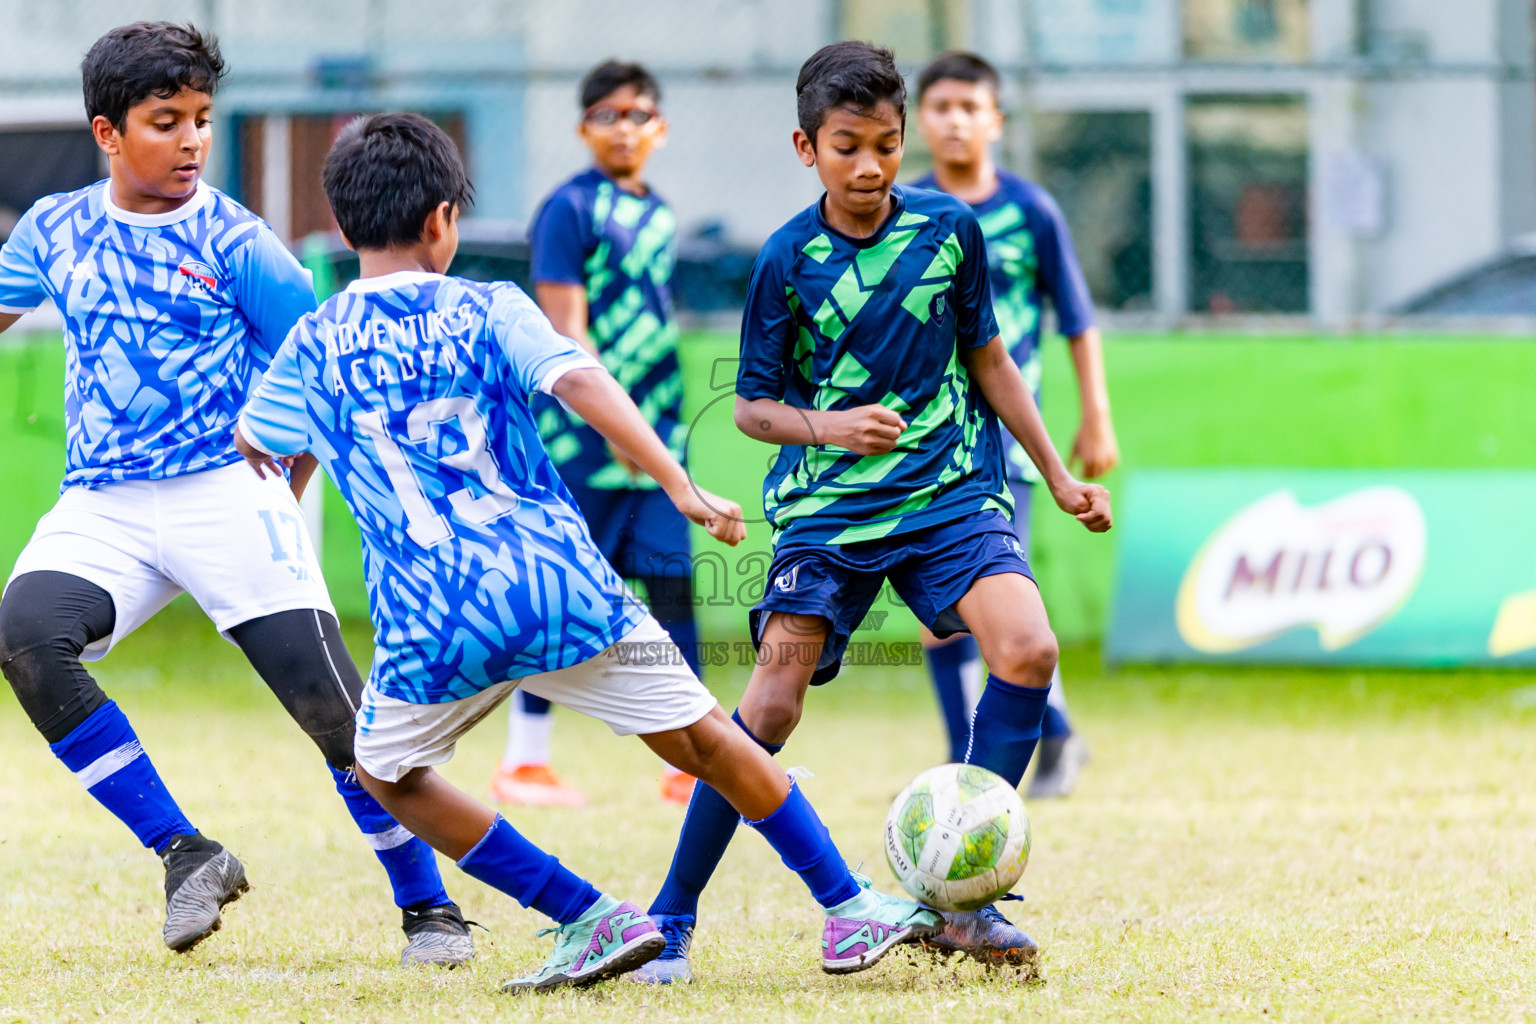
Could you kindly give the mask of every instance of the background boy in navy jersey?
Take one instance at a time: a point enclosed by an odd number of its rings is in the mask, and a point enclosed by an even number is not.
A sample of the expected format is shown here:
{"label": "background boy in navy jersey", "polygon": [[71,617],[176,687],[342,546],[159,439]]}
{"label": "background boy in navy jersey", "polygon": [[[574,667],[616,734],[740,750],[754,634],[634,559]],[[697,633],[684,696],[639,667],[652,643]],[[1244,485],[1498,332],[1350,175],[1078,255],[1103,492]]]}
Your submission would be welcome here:
{"label": "background boy in navy jersey", "polygon": [[[976,708],[968,759],[1019,785],[1038,739],[1057,650],[1045,610],[1012,527],[998,423],[999,416],[1039,466],[1059,506],[1096,532],[1110,528],[1108,492],[1071,477],[1049,440],[1027,387],[1003,343],[993,313],[982,230],[967,205],[939,192],[895,186],[904,139],[905,87],[890,51],[853,41],[821,48],[799,70],[796,151],[803,165],[815,168],[827,194],[772,235],[755,263],[744,314],[734,420],[747,435],[783,446],[764,484],[764,509],[776,539],[764,597],[750,615],[759,658],[735,719],[763,748],[777,754],[800,718],[806,688],[834,677],[849,639],[887,579],[924,625],[938,635],[974,632],[992,673]],[[689,807],[671,870],[650,912],[669,940],[663,955],[636,975],[663,984],[692,978],[687,956],[700,894],[728,844],[739,816],[702,783]],[[1029,964],[1038,947],[991,906],[978,913],[949,913],[936,945],[992,963]]]}
{"label": "background boy in navy jersey", "polygon": [[[1108,473],[1119,460],[1110,413],[1101,344],[1090,299],[1062,213],[1045,190],[995,165],[991,149],[1002,133],[998,72],[978,55],[957,52],[941,55],[919,75],[919,126],[934,159],[934,170],[913,184],[946,192],[970,203],[986,237],[994,310],[1001,336],[1038,402],[1041,378],[1040,324],[1046,299],[1055,311],[1058,332],[1067,337],[1079,385],[1081,421],[1069,456],[1089,479]],[[927,656],[949,736],[951,760],[960,761],[969,742],[970,715],[979,694],[981,678],[980,654],[974,638],[961,634],[944,643],[927,643]],[[1032,799],[1070,794],[1088,751],[1068,720],[1058,672],[1051,688],[1034,778],[1027,793]],[[1041,476],[1017,440],[1005,435],[1007,477],[1014,504],[1014,526],[1024,552],[1029,553],[1031,489]]]}
{"label": "background boy in navy jersey", "polygon": [[[593,68],[580,85],[580,136],[592,152],[593,165],[556,189],[540,208],[531,228],[532,266],[536,300],[557,331],[596,353],[679,461],[683,461],[682,384],[670,290],[675,254],[675,219],[669,207],[643,180],[649,155],[665,143],[667,127],[659,109],[660,87],[652,75],[640,65],[609,60]],[[649,607],[695,671],[699,673],[688,524],[651,478],[580,419],[546,398],[538,403],[540,428],[551,456],[589,524],[599,548],[625,578],[643,583]],[[584,803],[583,794],[554,775],[548,764],[552,723],[549,702],[523,691],[510,705],[508,747],[492,781],[493,796],[505,802],[572,806]],[[693,778],[666,766],[661,782],[662,800],[686,804]]]}

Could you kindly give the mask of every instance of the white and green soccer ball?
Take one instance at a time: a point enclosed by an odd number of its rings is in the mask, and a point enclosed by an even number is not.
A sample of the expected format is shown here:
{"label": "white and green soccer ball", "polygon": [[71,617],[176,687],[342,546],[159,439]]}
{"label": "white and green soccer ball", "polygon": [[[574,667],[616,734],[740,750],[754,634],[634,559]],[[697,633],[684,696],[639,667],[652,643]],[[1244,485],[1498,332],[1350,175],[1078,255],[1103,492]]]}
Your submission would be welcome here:
{"label": "white and green soccer ball", "polygon": [[947,764],[923,772],[895,798],[886,819],[884,843],[888,861],[895,876],[914,898],[938,910],[973,911],[993,902],[1011,890],[1025,870],[1031,844],[1030,823],[1017,791],[997,774],[975,765]]}

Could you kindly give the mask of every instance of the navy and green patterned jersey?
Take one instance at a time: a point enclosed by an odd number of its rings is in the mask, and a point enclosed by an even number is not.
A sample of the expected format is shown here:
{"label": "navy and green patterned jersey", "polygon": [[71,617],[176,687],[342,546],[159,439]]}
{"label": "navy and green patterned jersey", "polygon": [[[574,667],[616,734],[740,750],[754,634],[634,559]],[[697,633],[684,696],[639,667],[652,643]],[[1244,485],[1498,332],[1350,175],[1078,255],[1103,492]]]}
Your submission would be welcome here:
{"label": "navy and green patterned jersey", "polygon": [[548,394],[562,373],[597,365],[575,342],[557,335],[532,301],[513,284],[479,283],[417,271],[356,280],[296,325],[240,419],[241,433],[270,454],[315,453],[359,522],[377,650],[370,679],[385,695],[413,703],[439,703],[467,697],[501,681],[571,666],[597,654],[635,628],[644,613],[592,542],[587,526],[542,446],[529,401],[535,391]]}
{"label": "navy and green patterned jersey", "polygon": [[[687,435],[682,423],[682,381],[677,352],[677,328],[673,318],[670,285],[675,259],[675,219],[668,205],[653,192],[641,197],[623,190],[601,172],[593,168],[574,177],[554,191],[536,215],[531,231],[533,281],[584,286],[588,305],[588,333],[606,367],[631,396],[645,418],[680,461]],[[656,488],[649,476],[637,480],[614,461],[602,437],[552,400],[538,406],[539,422],[551,456],[568,482],[598,489]]]}
{"label": "navy and green patterned jersey", "polygon": [[0,313],[26,312],[50,298],[63,316],[66,363],[64,388],[67,455],[63,487],[171,477],[219,467],[239,460],[232,447],[233,425],[247,394],[294,323],[316,307],[310,277],[260,218],[215,189],[200,183],[188,202],[170,213],[148,215],[122,210],[112,202],[107,180],[40,200],[22,217],[0,251]]}
{"label": "navy and green patterned jersey", "polygon": [[803,409],[840,410],[879,403],[901,414],[909,424],[891,453],[865,457],[833,445],[785,446],[764,483],[764,507],[777,543],[841,544],[870,540],[925,528],[990,507],[1012,514],[1005,488],[998,422],[961,362],[960,350],[983,347],[999,333],[992,309],[981,229],[967,205],[942,193],[897,187],[892,189],[893,211],[878,231],[867,239],[848,238],[826,224],[819,200],[769,237],[754,266],[743,321],[737,396],[749,400],[769,398]]}
{"label": "navy and green patterned jersey", "polygon": [[[1004,340],[1038,402],[1042,370],[1040,331],[1043,302],[1049,300],[1054,310],[1060,334],[1070,337],[1087,330],[1095,322],[1092,304],[1062,212],[1046,190],[1003,169],[997,169],[998,187],[992,196],[972,206],[985,235],[995,314]],[[1020,444],[1008,436],[1007,465],[1011,479],[1039,480],[1038,472]],[[937,179],[930,173],[914,183],[917,187],[938,190]]]}

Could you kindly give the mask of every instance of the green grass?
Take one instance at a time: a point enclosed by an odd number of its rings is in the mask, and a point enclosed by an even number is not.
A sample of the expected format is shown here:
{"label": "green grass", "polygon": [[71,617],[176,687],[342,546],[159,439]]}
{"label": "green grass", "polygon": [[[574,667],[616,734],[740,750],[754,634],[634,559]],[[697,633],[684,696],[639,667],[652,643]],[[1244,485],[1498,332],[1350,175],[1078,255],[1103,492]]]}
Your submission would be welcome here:
{"label": "green grass", "polygon": [[[1529,382],[1536,379],[1536,344],[1503,338],[1387,336],[1357,338],[1177,336],[1130,336],[1110,339],[1107,358],[1116,423],[1126,467],[1265,466],[1527,468],[1536,463],[1536,405],[1529,400]],[[40,344],[0,346],[0,449],[5,450],[11,492],[0,506],[0,562],[9,565],[54,497],[63,466],[62,414],[58,397],[64,358],[55,339]],[[736,345],[727,335],[694,335],[683,345],[692,431],[692,468],[701,483],[758,510],[761,482],[773,450],[741,435],[732,424],[728,390],[711,390],[712,381],[729,383]],[[1069,640],[1092,639],[1102,631],[1111,585],[1114,536],[1091,536],[1037,494],[1033,561],[1058,633]],[[732,638],[745,635],[743,608],[760,583],[768,530],[756,522],[745,547],[727,555],[727,600],[700,608],[706,635]],[[333,493],[327,521],[325,570],[339,608],[359,615],[366,612],[355,527]],[[1044,413],[1059,446],[1069,447],[1076,414],[1075,389],[1064,345],[1053,340],[1047,347]],[[902,610],[885,624],[886,635],[911,636],[912,620]],[[706,538],[696,540],[696,551],[722,550]]]}
{"label": "green grass", "polygon": [[[1529,1020],[1536,1009],[1536,744],[1536,689],[1520,674],[1152,670],[1103,675],[1093,649],[1069,648],[1065,661],[1078,721],[1096,755],[1073,799],[1031,804],[1036,848],[1011,914],[1043,942],[1045,983],[1026,987],[968,966],[936,966],[900,951],[871,972],[839,980],[817,969],[818,911],[757,836],[740,835],[705,900],[696,949],[697,984],[667,991],[620,984],[546,998],[502,998],[496,984],[541,962],[550,941],[533,937],[543,921],[444,865],[451,891],[488,930],[470,970],[402,972],[394,965],[402,939],[383,878],[333,794],[323,764],[238,656],[197,613],[173,607],[99,665],[100,680],[133,718],[148,751],[195,821],[243,857],[255,888],[227,912],[225,930],[185,958],[160,947],[160,868],[57,764],[7,695],[0,711],[0,1021],[545,1021],[856,1021]],[[805,723],[781,759],[815,772],[804,784],[847,854],[889,888],[879,829],[891,796],[942,749],[926,683],[913,670],[860,670],[811,695]],[[515,811],[517,825],[605,888],[646,900],[665,873],[681,813],[654,803],[657,764],[638,743],[571,714],[559,717],[557,766],[593,798],[587,811]],[[498,715],[462,743],[447,777],[480,794],[503,739]],[[743,680],[737,671],[716,679],[727,700]],[[348,640],[366,658],[366,636],[354,626]]]}

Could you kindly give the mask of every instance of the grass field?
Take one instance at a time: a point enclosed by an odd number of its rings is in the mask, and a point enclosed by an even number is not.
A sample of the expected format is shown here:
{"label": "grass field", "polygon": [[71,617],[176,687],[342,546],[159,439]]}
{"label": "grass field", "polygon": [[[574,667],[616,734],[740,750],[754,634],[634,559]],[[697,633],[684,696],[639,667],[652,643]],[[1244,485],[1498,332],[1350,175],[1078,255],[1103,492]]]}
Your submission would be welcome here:
{"label": "grass field", "polygon": [[[1103,675],[1093,649],[1067,649],[1064,669],[1095,759],[1070,801],[1032,804],[1036,848],[1013,914],[1044,943],[1044,983],[1030,986],[897,953],[871,972],[838,980],[817,969],[818,912],[757,836],[741,835],[704,903],[693,987],[661,991],[616,982],[588,992],[516,1000],[495,993],[499,981],[542,962],[550,940],[533,938],[543,921],[447,867],[450,890],[483,925],[478,963],[457,973],[398,970],[400,935],[383,879],[333,794],[322,764],[231,648],[195,613],[176,606],[100,665],[102,683],[133,717],[145,744],[196,823],[244,858],[255,888],[227,913],[225,930],[186,958],[160,947],[160,866],[56,764],[7,694],[0,709],[0,1022],[111,1021],[708,1021],[1529,1020],[1536,1014],[1536,756],[1536,687],[1523,675],[1160,670]],[[941,750],[926,683],[913,670],[862,670],[813,695],[806,722],[782,759],[816,773],[804,783],[848,855],[889,887],[878,831],[892,794]],[[515,823],[606,888],[645,901],[663,876],[681,814],[653,802],[656,764],[637,741],[615,739],[600,725],[565,713],[559,722],[559,765],[594,798],[588,811],[514,812]],[[446,774],[480,793],[503,738],[496,718],[468,738]],[[365,659],[367,637],[353,628],[348,640]],[[715,679],[727,701],[743,679]]]}

